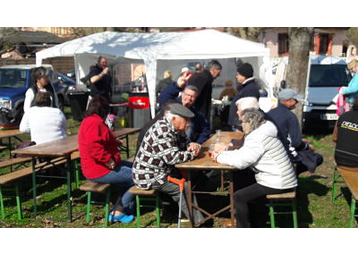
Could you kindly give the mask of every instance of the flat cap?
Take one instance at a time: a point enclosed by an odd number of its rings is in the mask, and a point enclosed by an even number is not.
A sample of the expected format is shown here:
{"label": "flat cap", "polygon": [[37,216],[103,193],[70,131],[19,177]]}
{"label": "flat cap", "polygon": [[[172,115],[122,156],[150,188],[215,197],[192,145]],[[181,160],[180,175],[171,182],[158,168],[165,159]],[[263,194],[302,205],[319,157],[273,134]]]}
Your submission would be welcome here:
{"label": "flat cap", "polygon": [[191,111],[186,107],[181,104],[177,103],[173,103],[175,104],[170,105],[170,113],[172,114],[181,116],[185,118],[190,118],[194,117],[194,113]]}
{"label": "flat cap", "polygon": [[303,96],[299,94],[294,90],[289,88],[281,90],[278,94],[278,100],[287,100],[293,98],[291,99],[299,100],[303,99]]}

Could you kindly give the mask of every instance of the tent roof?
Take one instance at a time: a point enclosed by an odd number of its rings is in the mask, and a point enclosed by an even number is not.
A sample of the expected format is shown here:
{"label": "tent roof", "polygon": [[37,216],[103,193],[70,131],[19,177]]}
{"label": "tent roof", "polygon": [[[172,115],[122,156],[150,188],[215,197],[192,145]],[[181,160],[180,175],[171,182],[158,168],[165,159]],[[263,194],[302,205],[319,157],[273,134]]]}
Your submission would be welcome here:
{"label": "tent roof", "polygon": [[39,52],[35,54],[39,61],[46,58],[65,56],[71,56],[82,53],[97,53],[118,56],[135,59],[200,59],[241,57],[262,56],[268,56],[268,51],[263,44],[244,40],[228,34],[214,30],[203,30],[195,32],[179,32],[157,33],[133,33],[103,32],[72,40]]}

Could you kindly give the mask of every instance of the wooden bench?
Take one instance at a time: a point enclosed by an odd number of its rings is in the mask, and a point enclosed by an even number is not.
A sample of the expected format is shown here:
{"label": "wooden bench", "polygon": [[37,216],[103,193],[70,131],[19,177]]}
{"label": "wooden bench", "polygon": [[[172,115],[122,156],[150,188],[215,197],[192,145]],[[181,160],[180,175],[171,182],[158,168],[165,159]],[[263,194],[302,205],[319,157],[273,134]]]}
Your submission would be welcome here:
{"label": "wooden bench", "polygon": [[[31,176],[33,171],[32,166],[15,171],[2,175],[0,175],[0,197],[1,215],[3,220],[5,217],[5,211],[4,207],[2,190],[2,186],[8,185],[12,183],[15,183],[15,192],[17,208],[18,215],[18,219],[21,220],[22,218],[22,208],[20,196],[20,186],[18,181],[23,178],[26,177]],[[43,169],[41,169],[36,170],[39,171]]]}
{"label": "wooden bench", "polygon": [[[137,223],[137,227],[140,228],[140,216],[141,216],[140,212],[140,208],[148,207],[151,208],[155,208],[156,217],[157,227],[160,228],[160,204],[161,204],[158,192],[155,190],[146,190],[140,189],[136,186],[132,186],[129,190],[129,194],[130,193],[136,196],[136,209]],[[154,202],[154,206],[153,204],[141,204],[141,201]]]}
{"label": "wooden bench", "polygon": [[296,196],[296,192],[287,192],[289,193],[276,194],[266,195],[267,199],[274,200],[282,200],[280,201],[286,200],[290,200],[295,198]]}
{"label": "wooden bench", "polygon": [[[86,181],[86,182],[78,188],[81,190],[87,192],[87,203],[86,222],[89,223],[90,221],[90,216],[91,204],[97,203],[104,204],[105,206],[105,227],[109,226],[108,225],[109,212],[110,192],[110,184],[105,184],[95,183],[90,181]],[[92,200],[92,195],[93,191],[95,193],[107,194],[106,195],[105,203],[102,203]]]}
{"label": "wooden bench", "polygon": [[[275,222],[275,215],[278,214],[292,214],[293,224],[293,228],[297,228],[298,223],[297,222],[297,216],[296,197],[296,193],[297,192],[294,191],[290,192],[278,194],[274,194],[268,195],[266,197],[269,201],[269,212],[271,228],[275,228],[276,227]],[[276,211],[275,213],[275,207],[290,207],[290,211]]]}
{"label": "wooden bench", "polygon": [[13,158],[2,161],[0,161],[0,168],[4,168],[10,166],[12,166],[18,164],[22,164],[28,162],[32,161],[31,160],[31,157],[20,157],[16,158]]}
{"label": "wooden bench", "polygon": [[356,204],[358,200],[358,169],[346,167],[338,166],[338,171],[340,175],[343,179],[352,195],[350,207],[350,217],[349,226],[351,229],[354,225],[354,221],[358,214],[356,214]]}
{"label": "wooden bench", "polygon": [[[4,220],[5,216],[4,205],[3,201],[2,186],[6,186],[15,183],[15,192],[18,216],[18,219],[21,220],[22,218],[22,211],[20,195],[20,191],[19,180],[26,177],[31,176],[33,172],[32,165],[6,174],[0,175],[0,197],[1,215]],[[66,163],[66,159],[62,157],[56,158],[50,161],[51,163],[47,165],[47,162],[40,163],[36,165],[35,172],[40,172],[52,168],[52,167]],[[24,158],[19,158],[15,158],[1,162],[0,165],[1,167],[5,167],[14,164],[23,163],[32,160],[28,157]],[[73,159],[77,159],[77,155],[74,155]],[[78,156],[79,158],[79,153]]]}

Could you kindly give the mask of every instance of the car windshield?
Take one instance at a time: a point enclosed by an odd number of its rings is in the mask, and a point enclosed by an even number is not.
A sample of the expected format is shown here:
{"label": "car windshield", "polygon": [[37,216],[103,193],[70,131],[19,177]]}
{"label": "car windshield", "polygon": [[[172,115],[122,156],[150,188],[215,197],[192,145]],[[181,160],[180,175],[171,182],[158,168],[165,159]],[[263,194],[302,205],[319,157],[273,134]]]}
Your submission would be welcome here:
{"label": "car windshield", "polygon": [[26,85],[27,76],[27,72],[26,70],[16,69],[0,69],[0,88],[24,88]]}
{"label": "car windshield", "polygon": [[310,75],[309,82],[309,87],[335,87],[348,86],[348,84],[351,78],[351,76],[345,65],[311,65]]}

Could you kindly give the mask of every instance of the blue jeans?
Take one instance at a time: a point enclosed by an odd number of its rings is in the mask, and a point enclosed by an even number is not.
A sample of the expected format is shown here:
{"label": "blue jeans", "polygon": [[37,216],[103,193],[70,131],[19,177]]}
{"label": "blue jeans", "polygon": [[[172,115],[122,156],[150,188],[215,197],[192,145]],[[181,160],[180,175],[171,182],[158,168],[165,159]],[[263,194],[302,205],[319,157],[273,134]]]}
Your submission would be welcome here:
{"label": "blue jeans", "polygon": [[94,182],[99,183],[113,184],[121,188],[121,192],[122,197],[118,205],[111,209],[116,210],[118,206],[123,207],[126,213],[132,214],[134,210],[134,195],[129,193],[129,189],[134,185],[132,177],[132,168],[128,166],[131,164],[128,162],[123,162],[110,172],[104,176],[90,180]]}

